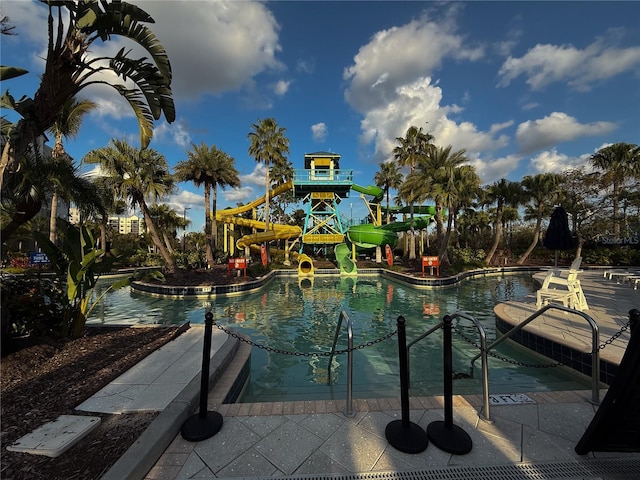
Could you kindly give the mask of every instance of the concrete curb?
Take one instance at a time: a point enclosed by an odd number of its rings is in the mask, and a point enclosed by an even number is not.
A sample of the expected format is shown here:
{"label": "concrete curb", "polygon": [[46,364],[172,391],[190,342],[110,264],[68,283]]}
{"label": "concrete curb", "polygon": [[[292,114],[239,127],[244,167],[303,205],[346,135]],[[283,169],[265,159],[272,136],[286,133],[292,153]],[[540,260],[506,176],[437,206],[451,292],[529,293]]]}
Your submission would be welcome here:
{"label": "concrete curb", "polygon": [[[152,422],[143,433],[131,446],[101,478],[101,480],[141,480],[154,465],[179,432],[183,424],[199,406],[201,375],[197,374],[189,383],[167,407]],[[211,389],[232,360],[239,347],[240,340],[228,336],[223,345],[210,360],[210,366],[209,385]]]}

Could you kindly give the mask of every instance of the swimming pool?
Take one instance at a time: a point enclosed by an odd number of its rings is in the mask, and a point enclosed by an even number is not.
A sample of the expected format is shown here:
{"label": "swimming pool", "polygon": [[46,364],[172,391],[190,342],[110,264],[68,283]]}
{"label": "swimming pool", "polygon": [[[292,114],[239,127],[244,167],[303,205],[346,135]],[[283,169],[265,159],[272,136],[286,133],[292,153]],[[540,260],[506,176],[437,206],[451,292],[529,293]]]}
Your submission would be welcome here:
{"label": "swimming pool", "polygon": [[[240,402],[345,399],[347,354],[334,357],[329,382],[326,352],[330,351],[340,311],[344,310],[353,321],[354,345],[368,344],[395,331],[397,317],[401,314],[406,320],[408,342],[439,322],[444,314],[462,311],[477,318],[484,325],[489,343],[496,337],[494,305],[508,300],[523,298],[537,289],[530,274],[509,274],[474,278],[444,289],[421,290],[378,276],[341,277],[337,276],[318,276],[311,278],[277,277],[258,292],[209,300],[160,299],[126,289],[110,293],[90,318],[89,323],[154,323],[158,324],[203,323],[205,311],[212,311],[216,324],[248,334],[252,341],[265,347],[252,349],[250,380]],[[393,337],[354,352],[353,394],[355,398],[399,397],[397,337]],[[559,390],[589,389],[591,385],[565,369],[528,367],[489,358],[490,390],[491,394]],[[443,382],[442,336],[438,331],[411,348],[411,395],[441,395]],[[460,335],[453,333],[453,369],[464,377],[470,372],[469,361],[479,351]],[[520,363],[544,363],[528,351],[505,342],[498,349],[499,354]],[[473,377],[454,380],[454,394],[479,394],[482,390],[478,361]],[[478,339],[472,323],[462,321],[457,327],[467,338]],[[337,348],[346,348],[346,329],[343,329]]]}

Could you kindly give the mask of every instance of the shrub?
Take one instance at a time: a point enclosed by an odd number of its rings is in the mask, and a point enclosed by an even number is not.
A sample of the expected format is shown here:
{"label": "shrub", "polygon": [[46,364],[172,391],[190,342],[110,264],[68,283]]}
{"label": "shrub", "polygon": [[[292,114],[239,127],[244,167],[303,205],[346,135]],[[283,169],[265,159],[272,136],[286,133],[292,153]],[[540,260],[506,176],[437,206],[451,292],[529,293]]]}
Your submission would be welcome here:
{"label": "shrub", "polygon": [[58,280],[45,278],[7,276],[3,276],[0,285],[2,300],[2,330],[3,344],[12,338],[29,335],[38,336],[48,336],[58,334],[62,324],[66,303],[67,305],[66,289]]}
{"label": "shrub", "polygon": [[456,271],[461,271],[470,268],[476,268],[483,267],[485,264],[484,260],[486,257],[486,252],[481,249],[463,248],[449,247],[448,254],[452,265]]}

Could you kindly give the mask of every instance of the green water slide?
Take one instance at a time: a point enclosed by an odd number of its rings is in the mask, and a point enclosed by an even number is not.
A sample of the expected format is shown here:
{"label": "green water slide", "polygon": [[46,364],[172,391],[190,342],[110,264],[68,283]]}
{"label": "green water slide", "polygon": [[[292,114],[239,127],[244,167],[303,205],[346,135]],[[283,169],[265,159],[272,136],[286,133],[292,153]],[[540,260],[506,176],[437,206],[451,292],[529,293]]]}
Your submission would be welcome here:
{"label": "green water slide", "polygon": [[335,246],[334,251],[339,268],[342,275],[357,275],[357,269],[355,263],[351,259],[351,248],[346,243],[342,243]]}
{"label": "green water slide", "polygon": [[[352,225],[347,232],[347,237],[351,243],[355,243],[358,247],[368,249],[388,244],[393,249],[398,241],[397,233],[407,231],[411,229],[411,221],[395,222],[377,227],[373,224]],[[423,229],[428,227],[432,219],[432,214],[424,216],[414,217],[414,229]],[[430,213],[431,210],[435,211],[434,207],[428,207],[414,207],[421,210],[421,214],[426,213]]]}
{"label": "green water slide", "polygon": [[371,185],[367,186],[361,186],[354,184],[350,187],[354,190],[360,193],[374,197],[372,203],[379,203],[383,199],[384,195],[384,190],[376,186]]}
{"label": "green water slide", "polygon": [[[393,249],[398,241],[397,233],[410,230],[411,226],[410,221],[403,222],[396,222],[386,225],[377,226],[373,224],[352,225],[347,232],[347,237],[350,243],[354,243],[359,249],[371,249],[380,246],[388,245]],[[422,216],[414,217],[414,228],[419,229],[427,228],[436,212],[435,207],[431,206],[414,206],[413,211],[414,215],[424,215]],[[359,193],[373,197],[370,203],[380,203],[384,197],[384,190],[379,187],[371,185],[367,186],[362,186],[353,184],[351,188]],[[410,207],[388,207],[392,213],[410,213]]]}

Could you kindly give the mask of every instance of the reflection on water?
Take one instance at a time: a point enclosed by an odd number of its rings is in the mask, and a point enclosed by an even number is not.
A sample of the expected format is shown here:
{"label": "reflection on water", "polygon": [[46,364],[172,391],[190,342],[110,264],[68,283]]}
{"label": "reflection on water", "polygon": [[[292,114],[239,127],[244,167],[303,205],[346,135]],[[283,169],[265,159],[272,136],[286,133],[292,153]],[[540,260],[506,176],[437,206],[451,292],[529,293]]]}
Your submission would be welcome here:
{"label": "reflection on water", "polygon": [[[123,289],[109,294],[90,318],[90,323],[168,324],[203,323],[205,312],[211,311],[217,324],[245,333],[255,342],[267,348],[253,348],[250,383],[242,401],[263,401],[344,398],[346,389],[346,354],[334,357],[329,383],[327,354],[331,347],[340,311],[344,310],[353,321],[354,345],[367,345],[395,330],[397,317],[405,316],[409,341],[438,323],[443,315],[461,310],[482,321],[489,343],[496,338],[493,308],[497,303],[525,297],[536,289],[530,274],[520,274],[472,279],[446,289],[419,290],[378,277],[324,277],[277,279],[258,292],[240,296],[202,300],[175,300],[161,299]],[[359,397],[399,396],[397,336],[354,352],[354,396]],[[559,369],[537,369],[518,366],[490,359],[491,393],[512,393],[526,391],[589,388]],[[442,393],[442,336],[438,331],[411,349],[411,378],[413,395]],[[469,360],[479,351],[459,335],[453,334],[453,371],[470,374]],[[454,393],[481,393],[481,382],[478,361],[474,377],[455,381]],[[503,344],[498,352],[523,362],[540,363],[517,348]],[[477,340],[477,333],[471,322],[462,320],[457,327],[466,337]],[[346,348],[346,331],[344,327],[336,348]]]}

